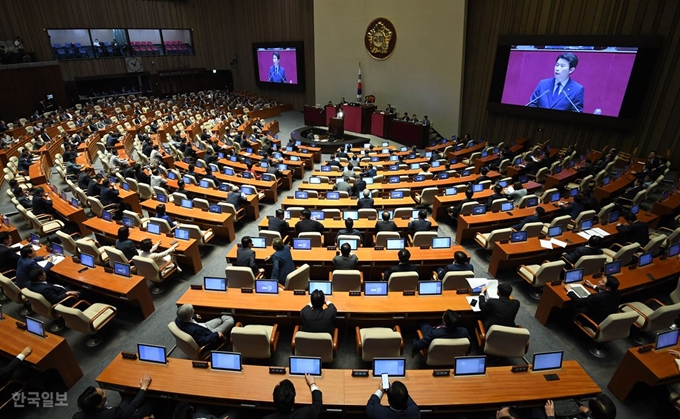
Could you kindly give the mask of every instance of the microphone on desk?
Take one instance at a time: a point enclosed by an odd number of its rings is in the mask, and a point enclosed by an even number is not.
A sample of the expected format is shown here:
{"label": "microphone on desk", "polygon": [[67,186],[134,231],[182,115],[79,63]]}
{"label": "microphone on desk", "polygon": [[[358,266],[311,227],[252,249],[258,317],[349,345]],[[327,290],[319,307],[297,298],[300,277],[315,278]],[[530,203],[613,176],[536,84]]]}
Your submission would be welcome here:
{"label": "microphone on desk", "polygon": [[546,91],[534,99],[529,102],[525,105],[523,106],[528,106],[532,104],[532,103],[536,101],[545,95],[550,91],[548,90],[546,90]]}
{"label": "microphone on desk", "polygon": [[570,103],[574,108],[576,112],[581,113],[581,111],[580,111],[569,97],[567,93],[563,90],[562,92],[569,101]]}

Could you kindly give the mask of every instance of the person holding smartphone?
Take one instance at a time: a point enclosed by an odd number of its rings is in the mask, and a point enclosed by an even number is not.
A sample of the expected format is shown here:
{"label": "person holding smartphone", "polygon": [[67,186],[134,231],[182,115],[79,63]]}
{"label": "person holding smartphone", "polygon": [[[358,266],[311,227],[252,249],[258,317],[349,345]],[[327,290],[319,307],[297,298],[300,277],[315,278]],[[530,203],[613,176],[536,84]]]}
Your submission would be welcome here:
{"label": "person holding smartphone", "polygon": [[[375,419],[389,419],[393,418],[406,419],[416,419],[420,418],[420,410],[408,393],[406,386],[401,381],[395,381],[390,384],[388,378],[382,378],[379,383],[378,390],[373,394],[370,397],[366,407],[366,414],[368,418]],[[381,399],[385,393],[387,394],[389,407],[381,405]]]}

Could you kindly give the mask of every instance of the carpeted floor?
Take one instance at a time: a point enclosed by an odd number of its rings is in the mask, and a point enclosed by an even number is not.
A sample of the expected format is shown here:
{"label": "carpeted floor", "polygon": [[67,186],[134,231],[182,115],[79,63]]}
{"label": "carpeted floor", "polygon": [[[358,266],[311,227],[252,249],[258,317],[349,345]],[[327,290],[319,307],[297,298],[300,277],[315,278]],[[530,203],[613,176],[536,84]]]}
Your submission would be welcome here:
{"label": "carpeted floor", "polygon": [[[77,410],[77,397],[87,386],[94,385],[97,376],[122,350],[135,351],[137,342],[157,344],[172,348],[175,343],[166,326],[175,318],[176,302],[190,284],[200,284],[204,275],[224,276],[225,254],[237,244],[214,240],[202,249],[203,270],[197,275],[183,273],[167,282],[165,293],[153,296],[156,311],[143,322],[138,310],[119,305],[118,317],[106,328],[103,343],[95,348],[88,348],[85,344],[87,337],[76,332],[65,329],[59,334],[67,339],[85,375],[68,393],[68,407],[40,408],[33,407],[13,408],[3,411],[1,417],[19,419],[48,418],[58,419],[71,417]],[[609,356],[605,359],[593,358],[588,351],[590,341],[575,329],[567,316],[554,315],[546,328],[533,317],[538,303],[529,296],[529,287],[511,271],[498,276],[500,280],[514,285],[514,297],[522,303],[516,322],[531,331],[529,359],[533,353],[552,350],[565,350],[565,359],[577,359],[605,393],[609,394],[606,387],[627,348],[635,345],[632,340],[625,340],[608,345]],[[623,406],[617,400],[618,419],[636,419],[668,416],[654,414],[655,409],[668,402],[667,394],[663,388],[642,389]],[[356,368],[365,367],[355,349],[352,330],[342,336],[338,356],[332,366],[336,368]],[[278,349],[271,360],[270,365],[287,365],[287,359],[291,352],[290,341],[293,327],[283,327]],[[278,118],[281,131],[278,137],[286,141],[291,131],[303,126],[302,113],[288,112]],[[477,272],[487,273],[490,255],[475,244],[466,243],[464,247],[471,257]],[[244,235],[257,235],[257,222],[251,220],[237,227],[237,242]],[[416,329],[410,325],[402,328],[406,345],[405,353],[409,354]],[[27,236],[29,230],[18,215],[10,216],[11,222],[20,229],[23,238]],[[10,302],[4,302],[3,311],[12,316],[19,317],[19,306]],[[3,185],[0,212],[15,212],[13,206],[6,198]],[[427,368],[421,359],[407,357],[407,369]],[[261,205],[260,217],[272,216],[278,205]],[[454,236],[456,230],[441,222],[439,236]],[[63,391],[52,377],[47,373],[48,391]],[[240,418],[260,418],[264,412],[241,411]],[[108,392],[109,404],[116,404],[120,398],[112,392]],[[373,144],[380,144],[384,139],[368,136]],[[177,348],[170,356],[186,358]],[[664,290],[660,299],[667,300],[669,290]],[[293,192],[281,191],[280,200]],[[61,186],[58,176],[52,175],[53,181]],[[262,384],[273,387],[276,380]],[[472,353],[480,353],[479,348],[473,346]],[[337,415],[325,414],[321,417],[340,417]],[[169,417],[165,413],[156,417]],[[488,391],[504,391],[499,388]],[[297,179],[295,186],[302,182]],[[215,414],[222,413],[217,408]]]}

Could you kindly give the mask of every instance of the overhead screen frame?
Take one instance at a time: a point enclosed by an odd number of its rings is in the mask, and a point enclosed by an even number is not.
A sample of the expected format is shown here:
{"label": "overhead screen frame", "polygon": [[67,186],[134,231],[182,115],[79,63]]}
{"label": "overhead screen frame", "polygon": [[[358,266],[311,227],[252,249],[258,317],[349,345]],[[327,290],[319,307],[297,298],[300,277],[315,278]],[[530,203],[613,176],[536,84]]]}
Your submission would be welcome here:
{"label": "overhead screen frame", "polygon": [[[519,115],[534,118],[542,118],[575,123],[596,125],[612,128],[631,129],[636,125],[644,104],[647,89],[655,68],[655,64],[661,49],[663,38],[658,36],[616,36],[582,35],[514,35],[499,37],[495,57],[489,91],[489,95],[487,108],[489,112]],[[501,103],[512,45],[571,45],[635,47],[639,49],[634,63],[618,117],[553,110],[506,104]]]}
{"label": "overhead screen frame", "polygon": [[[253,67],[256,85],[261,88],[269,88],[289,91],[304,92],[306,89],[305,64],[304,41],[276,41],[274,42],[262,42],[252,43]],[[295,48],[296,52],[296,60],[298,84],[281,83],[277,83],[260,81],[259,74],[259,66],[257,52],[259,48],[268,49]]]}

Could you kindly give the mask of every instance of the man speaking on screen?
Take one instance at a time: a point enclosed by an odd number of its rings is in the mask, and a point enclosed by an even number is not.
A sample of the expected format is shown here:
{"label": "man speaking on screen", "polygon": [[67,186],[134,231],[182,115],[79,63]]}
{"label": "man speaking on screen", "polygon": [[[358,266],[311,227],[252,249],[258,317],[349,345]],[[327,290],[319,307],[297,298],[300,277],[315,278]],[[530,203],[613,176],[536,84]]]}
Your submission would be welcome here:
{"label": "man speaking on screen", "polygon": [[286,83],[285,69],[279,65],[280,57],[279,52],[273,52],[273,64],[274,65],[270,66],[269,73],[268,82],[281,83]]}
{"label": "man speaking on screen", "polygon": [[575,81],[570,77],[575,70],[578,64],[578,59],[576,55],[572,53],[562,53],[557,58],[554,69],[554,77],[540,81],[532,95],[530,102],[525,106],[576,112],[582,112],[584,105],[584,87]]}

